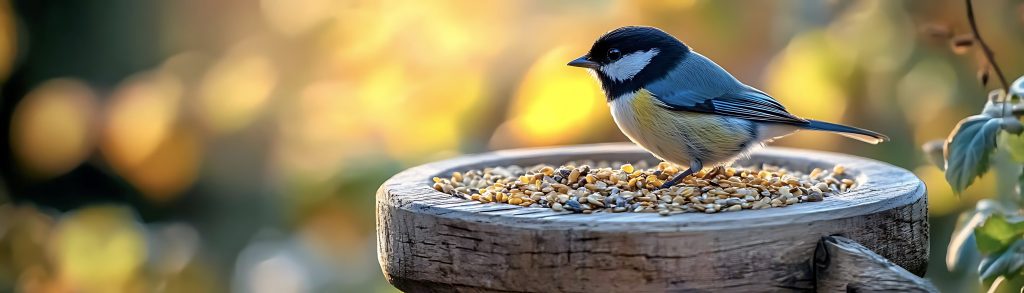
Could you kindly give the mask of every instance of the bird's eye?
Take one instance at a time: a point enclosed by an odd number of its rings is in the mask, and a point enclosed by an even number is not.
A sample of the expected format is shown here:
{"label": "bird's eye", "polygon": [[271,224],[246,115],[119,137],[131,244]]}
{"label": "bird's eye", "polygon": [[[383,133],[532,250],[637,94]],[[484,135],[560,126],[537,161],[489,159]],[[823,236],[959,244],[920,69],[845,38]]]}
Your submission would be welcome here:
{"label": "bird's eye", "polygon": [[620,50],[613,48],[614,49],[610,49],[607,54],[608,59],[612,61],[619,60],[617,59],[621,58],[621,54]]}

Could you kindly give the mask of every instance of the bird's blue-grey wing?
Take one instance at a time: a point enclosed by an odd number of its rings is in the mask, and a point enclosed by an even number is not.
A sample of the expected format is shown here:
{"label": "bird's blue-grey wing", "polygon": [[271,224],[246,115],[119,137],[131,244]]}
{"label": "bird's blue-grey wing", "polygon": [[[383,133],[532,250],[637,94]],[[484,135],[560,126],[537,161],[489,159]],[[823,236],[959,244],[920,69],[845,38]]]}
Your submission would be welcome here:
{"label": "bird's blue-grey wing", "polygon": [[685,111],[714,114],[759,121],[801,125],[808,124],[807,120],[795,116],[788,112],[785,107],[768,95],[752,87],[743,84],[737,80],[726,71],[710,60],[698,54],[687,57],[679,67],[671,72],[662,79],[650,84],[646,89],[659,101],[660,106],[677,111]]}
{"label": "bird's blue-grey wing", "polygon": [[770,97],[757,91],[729,92],[711,96],[688,91],[683,91],[671,94],[664,94],[652,93],[660,102],[662,107],[677,111],[685,111],[714,114],[728,116],[750,120],[791,124],[807,124],[807,120],[795,116],[790,113],[780,104]]}

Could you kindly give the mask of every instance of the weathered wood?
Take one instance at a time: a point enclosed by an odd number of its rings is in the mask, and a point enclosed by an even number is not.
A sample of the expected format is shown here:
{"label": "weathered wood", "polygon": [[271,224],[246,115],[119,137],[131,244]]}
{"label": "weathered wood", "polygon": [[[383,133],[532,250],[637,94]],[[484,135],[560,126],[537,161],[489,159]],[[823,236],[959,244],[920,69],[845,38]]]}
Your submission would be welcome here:
{"label": "weathered wood", "polygon": [[818,246],[815,257],[815,272],[817,283],[816,287],[818,292],[939,292],[930,282],[915,275],[873,252],[867,248],[852,240],[839,236],[823,237]]}
{"label": "weathered wood", "polygon": [[780,291],[811,291],[816,286],[812,259],[818,242],[824,236],[845,235],[915,274],[923,275],[929,253],[925,187],[911,172],[884,163],[847,155],[800,150],[772,148],[761,150],[739,164],[769,163],[806,171],[842,164],[861,184],[852,191],[820,201],[779,208],[710,214],[687,213],[665,217],[649,213],[623,213],[592,215],[553,212],[549,209],[452,201],[451,196],[432,190],[430,178],[468,169],[513,164],[560,163],[583,159],[619,161],[656,160],[646,152],[626,143],[559,148],[516,150],[466,156],[412,168],[397,175],[383,184],[377,195],[378,258],[387,279],[399,289],[416,292],[489,291],[545,292]]}

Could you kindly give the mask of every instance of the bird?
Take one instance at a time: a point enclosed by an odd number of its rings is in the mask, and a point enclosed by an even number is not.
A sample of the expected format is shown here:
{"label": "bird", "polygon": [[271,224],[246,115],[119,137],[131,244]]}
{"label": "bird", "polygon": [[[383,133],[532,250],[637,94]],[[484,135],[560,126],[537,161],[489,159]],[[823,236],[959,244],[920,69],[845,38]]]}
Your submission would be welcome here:
{"label": "bird", "polygon": [[629,139],[661,160],[688,168],[660,186],[667,189],[708,165],[718,169],[731,164],[757,147],[800,130],[812,130],[836,133],[868,143],[875,144],[890,140],[887,136],[870,130],[799,117],[790,113],[783,105],[766,93],[742,82],[712,60],[698,53],[675,37],[658,28],[646,26],[626,26],[609,31],[597,39],[586,54],[566,64],[584,68],[597,78],[604,92],[615,124]]}

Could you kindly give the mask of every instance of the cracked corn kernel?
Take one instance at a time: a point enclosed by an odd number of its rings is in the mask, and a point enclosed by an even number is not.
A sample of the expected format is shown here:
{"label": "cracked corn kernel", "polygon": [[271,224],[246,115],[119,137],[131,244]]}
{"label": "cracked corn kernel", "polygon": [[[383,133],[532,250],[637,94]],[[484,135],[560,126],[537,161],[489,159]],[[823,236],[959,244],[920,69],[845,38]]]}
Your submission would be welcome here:
{"label": "cracked corn kernel", "polygon": [[626,173],[633,173],[634,171],[634,166],[631,164],[625,164],[621,166],[620,169],[621,170]]}
{"label": "cracked corn kernel", "polygon": [[[450,179],[454,182],[461,182],[463,178],[462,174],[459,172],[454,172],[452,175],[452,179]],[[437,178],[436,176],[435,178]]]}
{"label": "cracked corn kernel", "polygon": [[845,167],[842,165],[835,165],[833,169],[833,173],[836,175],[843,175],[845,172]]}
{"label": "cracked corn kernel", "polygon": [[573,183],[577,182],[581,172],[580,173],[580,169],[575,168],[571,170],[569,175],[568,178],[568,183],[572,184]]}

